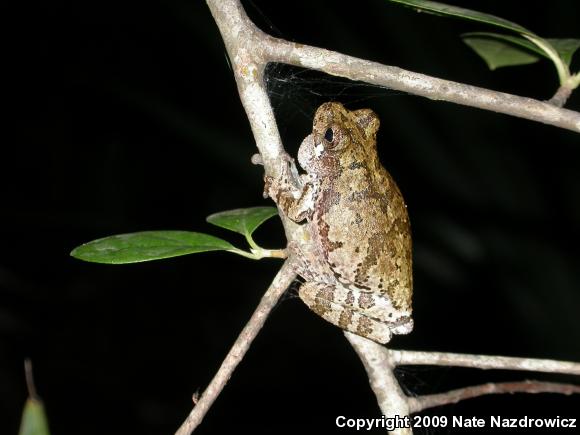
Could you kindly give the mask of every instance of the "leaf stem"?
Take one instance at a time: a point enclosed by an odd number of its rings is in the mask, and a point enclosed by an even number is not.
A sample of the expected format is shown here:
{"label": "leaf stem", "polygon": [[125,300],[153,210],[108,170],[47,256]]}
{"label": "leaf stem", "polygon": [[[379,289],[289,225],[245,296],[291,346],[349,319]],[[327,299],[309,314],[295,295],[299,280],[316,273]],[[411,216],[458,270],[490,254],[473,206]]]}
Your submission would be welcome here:
{"label": "leaf stem", "polygon": [[261,258],[252,251],[253,252],[249,252],[236,248],[232,249],[227,250],[227,252],[230,252],[253,260],[257,260]]}
{"label": "leaf stem", "polygon": [[255,250],[261,249],[253,239],[251,235],[251,234],[246,232],[245,235],[245,237],[248,243],[252,249],[252,251]]}
{"label": "leaf stem", "polygon": [[246,251],[236,248],[232,249],[228,249],[227,251],[253,260],[259,260],[263,258],[287,258],[287,251],[284,249],[277,249],[271,250],[258,247],[256,249],[252,248],[250,253]]}
{"label": "leaf stem", "polygon": [[286,249],[276,249],[272,250],[260,248],[256,249],[257,250],[252,249],[252,253],[253,252],[259,257],[258,259],[269,257],[270,258],[281,258],[283,259],[288,257],[288,254]]}
{"label": "leaf stem", "polygon": [[531,35],[522,33],[522,36],[528,40],[533,43],[545,52],[547,56],[551,59],[555,66],[558,74],[560,85],[562,86],[566,85],[570,77],[570,71],[568,67],[551,44],[547,41],[540,37],[535,35]]}
{"label": "leaf stem", "polygon": [[580,86],[580,71],[570,77],[569,82],[571,85],[572,89],[574,89]]}

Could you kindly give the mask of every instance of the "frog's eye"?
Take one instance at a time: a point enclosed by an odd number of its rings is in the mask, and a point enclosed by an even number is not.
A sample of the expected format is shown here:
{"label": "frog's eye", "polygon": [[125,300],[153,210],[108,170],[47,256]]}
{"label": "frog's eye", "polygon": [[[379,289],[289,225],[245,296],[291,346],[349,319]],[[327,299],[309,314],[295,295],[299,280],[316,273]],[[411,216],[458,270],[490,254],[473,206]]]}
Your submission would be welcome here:
{"label": "frog's eye", "polygon": [[334,133],[332,129],[333,128],[327,128],[326,132],[325,130],[324,139],[328,142],[333,142],[334,137]]}

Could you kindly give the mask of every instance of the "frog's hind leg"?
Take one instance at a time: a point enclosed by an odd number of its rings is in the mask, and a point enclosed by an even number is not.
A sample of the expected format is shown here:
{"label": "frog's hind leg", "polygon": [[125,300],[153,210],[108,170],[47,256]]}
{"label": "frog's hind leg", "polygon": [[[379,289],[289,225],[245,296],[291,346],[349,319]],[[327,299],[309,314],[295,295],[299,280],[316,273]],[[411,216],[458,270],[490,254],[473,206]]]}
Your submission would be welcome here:
{"label": "frog's hind leg", "polygon": [[354,307],[346,306],[342,300],[341,294],[343,290],[325,283],[307,282],[300,287],[299,292],[300,297],[310,309],[331,323],[336,325],[345,330],[370,339],[377,342],[384,344],[390,341],[391,337],[391,330],[388,324],[377,320],[363,314]]}

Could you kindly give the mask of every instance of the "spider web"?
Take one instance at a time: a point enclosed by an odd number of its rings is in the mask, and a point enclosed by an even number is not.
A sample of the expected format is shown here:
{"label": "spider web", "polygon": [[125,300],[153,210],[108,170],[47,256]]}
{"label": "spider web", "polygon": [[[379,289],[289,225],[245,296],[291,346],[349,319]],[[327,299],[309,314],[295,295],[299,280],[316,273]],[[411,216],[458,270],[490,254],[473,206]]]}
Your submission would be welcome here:
{"label": "spider web", "polygon": [[265,69],[265,81],[269,97],[277,119],[279,129],[288,152],[294,155],[301,140],[309,133],[315,111],[322,103],[330,101],[338,101],[350,109],[373,108],[369,101],[383,98],[409,95],[380,86],[333,76],[321,72],[279,63],[271,63]]}
{"label": "spider web", "polygon": [[[279,130],[285,147],[290,154],[295,156],[298,147],[301,142],[311,131],[313,117],[316,110],[321,104],[330,101],[336,101],[341,103],[351,110],[366,108],[376,108],[381,104],[370,104],[369,101],[397,96],[410,96],[408,94],[381,86],[329,75],[321,72],[280,63],[270,63],[266,68],[264,76],[268,94],[276,117]],[[292,40],[280,30],[268,15],[252,0],[245,0],[247,11],[258,27],[265,29],[271,35],[287,40]]]}

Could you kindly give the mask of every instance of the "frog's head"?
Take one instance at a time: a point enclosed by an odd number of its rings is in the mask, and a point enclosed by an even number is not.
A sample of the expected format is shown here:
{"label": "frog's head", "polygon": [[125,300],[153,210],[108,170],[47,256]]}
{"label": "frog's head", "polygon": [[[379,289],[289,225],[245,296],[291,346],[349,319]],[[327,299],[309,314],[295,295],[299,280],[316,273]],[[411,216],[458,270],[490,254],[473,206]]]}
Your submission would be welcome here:
{"label": "frog's head", "polygon": [[313,122],[313,132],[303,141],[298,153],[299,164],[310,174],[322,176],[330,176],[338,173],[345,168],[362,165],[371,167],[377,160],[375,137],[379,126],[379,120],[372,110],[368,109],[349,111],[342,104],[335,102],[323,103],[317,110]]}

